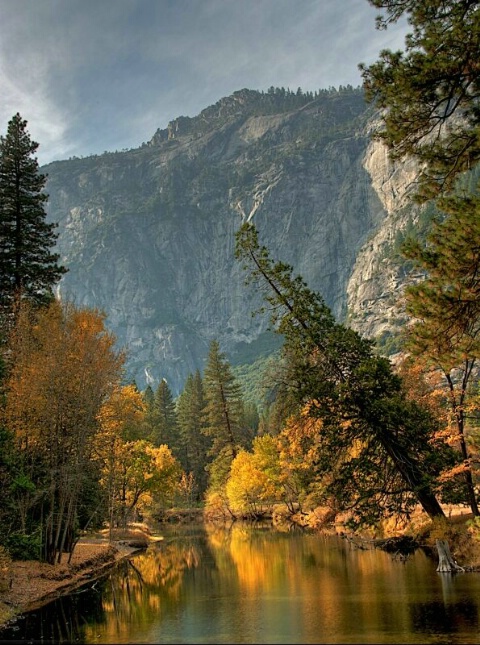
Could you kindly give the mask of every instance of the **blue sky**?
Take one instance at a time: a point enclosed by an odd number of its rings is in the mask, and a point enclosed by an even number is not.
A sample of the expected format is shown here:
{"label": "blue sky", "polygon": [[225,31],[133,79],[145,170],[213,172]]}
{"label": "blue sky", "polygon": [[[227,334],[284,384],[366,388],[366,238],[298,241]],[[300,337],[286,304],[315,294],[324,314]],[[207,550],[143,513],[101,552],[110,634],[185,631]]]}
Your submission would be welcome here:
{"label": "blue sky", "polygon": [[366,0],[0,0],[0,133],[5,134],[9,119],[18,111],[28,122],[28,129],[33,139],[39,143],[38,160],[42,164],[61,159],[137,147],[152,137],[157,128],[165,128],[169,121],[179,116],[194,116],[223,97],[243,88],[266,90],[271,86],[314,91],[333,86],[362,84],[357,64],[374,62],[382,49],[403,49],[406,24],[390,26],[385,32],[375,29],[376,9]]}

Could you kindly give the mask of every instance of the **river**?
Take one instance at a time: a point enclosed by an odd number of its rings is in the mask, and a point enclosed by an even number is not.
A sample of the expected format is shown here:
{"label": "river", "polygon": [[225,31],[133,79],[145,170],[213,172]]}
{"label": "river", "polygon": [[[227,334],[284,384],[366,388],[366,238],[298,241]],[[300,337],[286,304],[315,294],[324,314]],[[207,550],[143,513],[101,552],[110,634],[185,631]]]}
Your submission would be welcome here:
{"label": "river", "polygon": [[480,643],[480,573],[441,574],[436,572],[437,562],[419,550],[405,559],[374,549],[361,549],[338,537],[295,531],[280,532],[266,527],[235,524],[227,529],[217,527],[161,528],[164,539],[127,561],[120,562],[108,575],[40,609],[25,615],[11,627],[0,632],[0,641],[8,643],[268,643]]}

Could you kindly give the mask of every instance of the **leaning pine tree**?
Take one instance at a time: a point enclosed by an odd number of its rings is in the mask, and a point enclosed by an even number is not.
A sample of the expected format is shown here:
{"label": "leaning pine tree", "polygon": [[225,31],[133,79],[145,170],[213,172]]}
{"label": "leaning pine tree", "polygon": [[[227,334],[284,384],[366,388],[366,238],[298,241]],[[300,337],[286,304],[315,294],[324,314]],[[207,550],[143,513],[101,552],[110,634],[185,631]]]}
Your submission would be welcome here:
{"label": "leaning pine tree", "polygon": [[0,137],[0,310],[4,323],[15,310],[15,303],[25,300],[40,305],[48,302],[53,298],[52,288],[67,270],[58,264],[59,255],[52,252],[57,237],[54,231],[56,224],[46,222],[46,212],[44,207],[48,197],[43,191],[47,177],[40,173],[37,159],[34,155],[39,145],[32,141],[26,128],[27,122],[17,113],[9,122],[6,136]]}
{"label": "leaning pine tree", "polygon": [[423,409],[405,396],[400,378],[394,373],[388,360],[376,355],[371,341],[362,338],[353,330],[336,322],[332,313],[319,294],[311,291],[300,276],[293,277],[291,267],[281,262],[272,262],[266,247],[260,246],[255,227],[247,222],[237,233],[236,254],[249,274],[248,280],[259,286],[272,309],[272,327],[284,337],[283,356],[288,370],[283,380],[292,397],[309,416],[320,421],[321,431],[318,436],[320,458],[315,465],[316,476],[325,483],[325,498],[337,500],[339,507],[352,513],[352,525],[372,525],[391,515],[407,516],[418,502],[431,519],[445,517],[437,493],[442,492],[437,478],[446,465],[454,463],[454,453],[448,446],[436,440],[437,422]]}

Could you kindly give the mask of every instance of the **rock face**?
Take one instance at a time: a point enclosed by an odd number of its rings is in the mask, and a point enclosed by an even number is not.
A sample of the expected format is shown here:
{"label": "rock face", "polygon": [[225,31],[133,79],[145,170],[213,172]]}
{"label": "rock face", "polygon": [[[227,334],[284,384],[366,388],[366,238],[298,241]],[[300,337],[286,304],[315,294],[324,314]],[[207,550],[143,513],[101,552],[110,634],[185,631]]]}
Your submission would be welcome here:
{"label": "rock face", "polygon": [[306,94],[271,89],[267,94],[244,89],[208,108],[194,118],[180,117],[155,134],[151,141],[134,150],[55,162],[40,169],[47,174],[48,218],[59,223],[58,251],[69,270],[58,286],[62,297],[105,311],[108,325],[128,354],[127,378],[134,378],[140,388],[166,378],[174,394],[182,390],[187,374],[203,368],[210,341],[215,338],[233,363],[246,362],[272,349],[279,340],[269,332],[267,318],[251,315],[262,303],[261,294],[245,286],[243,269],[234,257],[235,234],[244,219],[254,220],[261,240],[274,257],[292,265],[314,290],[319,291],[340,321],[348,317],[361,332],[373,335],[385,327],[385,293],[394,298],[400,283],[394,264],[383,262],[396,231],[407,222],[405,195],[416,171],[410,167],[392,167],[382,146],[370,138],[376,114],[365,104],[361,90],[349,88]]}
{"label": "rock face", "polygon": [[[413,161],[397,165],[390,161],[385,146],[377,141],[371,140],[367,147],[362,163],[371,177],[372,187],[382,203],[384,214],[378,227],[372,231],[370,236],[358,254],[346,288],[347,300],[348,323],[364,336],[378,339],[395,333],[406,319],[403,314],[403,300],[402,293],[406,283],[416,278],[405,273],[403,264],[394,251],[397,242],[405,233],[408,226],[415,225],[423,209],[409,200],[418,174],[418,169]],[[374,120],[371,125],[374,129],[376,125]]]}

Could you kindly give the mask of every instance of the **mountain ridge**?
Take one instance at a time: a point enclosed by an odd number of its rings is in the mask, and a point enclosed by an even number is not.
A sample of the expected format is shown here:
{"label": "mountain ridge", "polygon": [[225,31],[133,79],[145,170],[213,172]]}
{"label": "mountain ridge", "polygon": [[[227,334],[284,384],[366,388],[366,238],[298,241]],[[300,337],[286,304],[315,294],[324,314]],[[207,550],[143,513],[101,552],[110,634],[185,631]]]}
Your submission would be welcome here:
{"label": "mountain ridge", "polygon": [[[106,313],[108,326],[128,353],[127,374],[142,388],[166,378],[175,394],[181,390],[187,375],[203,367],[210,341],[215,338],[234,363],[270,351],[279,344],[269,331],[267,317],[251,317],[262,303],[261,295],[246,287],[243,272],[234,257],[234,235],[241,222],[252,218],[272,256],[292,265],[312,288],[320,292],[339,320],[349,319],[365,333],[376,333],[364,320],[374,318],[375,276],[380,267],[369,255],[367,242],[376,240],[383,253],[393,233],[385,234],[386,227],[402,228],[405,217],[397,215],[406,204],[397,195],[407,193],[413,170],[389,162],[385,150],[371,138],[378,115],[364,100],[361,89],[324,90],[312,95],[271,88],[267,93],[243,89],[206,108],[196,117],[179,117],[137,149],[53,162],[40,169],[47,174],[48,219],[58,222],[58,250],[68,271],[59,284],[59,293],[83,305],[97,307]],[[368,273],[368,291],[363,287]]]}

